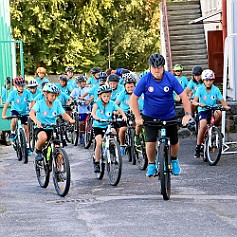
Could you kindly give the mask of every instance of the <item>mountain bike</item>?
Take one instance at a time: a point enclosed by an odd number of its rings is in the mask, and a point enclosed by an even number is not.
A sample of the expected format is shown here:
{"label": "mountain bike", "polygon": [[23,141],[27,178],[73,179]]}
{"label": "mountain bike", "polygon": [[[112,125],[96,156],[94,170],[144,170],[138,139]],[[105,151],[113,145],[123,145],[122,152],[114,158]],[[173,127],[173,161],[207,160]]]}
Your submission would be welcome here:
{"label": "mountain bike", "polygon": [[55,124],[50,125],[46,125],[42,124],[42,128],[50,129],[52,130],[50,139],[45,145],[42,150],[43,161],[39,161],[35,160],[35,169],[39,185],[43,188],[45,188],[48,186],[50,177],[50,172],[52,172],[53,181],[55,189],[58,195],[64,197],[68,193],[70,186],[70,181],[71,177],[70,170],[70,166],[68,156],[65,150],[60,147],[60,141],[58,136],[58,132],[59,126],[64,126],[63,121],[62,124],[54,125]]}
{"label": "mountain bike", "polygon": [[20,115],[16,116],[12,116],[5,118],[9,120],[16,119],[17,119],[15,131],[16,136],[15,137],[14,141],[12,142],[14,150],[16,151],[17,157],[19,161],[23,161],[24,164],[28,163],[28,155],[26,143],[27,143],[26,134],[21,122],[21,119],[19,119],[23,116]]}
{"label": "mountain bike", "polygon": [[205,132],[204,139],[204,155],[203,160],[209,162],[207,163],[211,166],[215,166],[219,161],[220,160],[223,146],[223,136],[219,128],[215,125],[215,121],[214,112],[217,110],[222,111],[226,111],[223,107],[217,106],[214,107],[208,106],[207,105],[203,107],[211,111],[211,119],[209,124],[208,122],[207,128]]}
{"label": "mountain bike", "polygon": [[[122,120],[120,119],[112,119],[108,120],[100,120],[100,122],[108,122],[108,124],[107,128],[103,137],[102,144],[101,154],[100,165],[100,172],[96,174],[97,179],[103,179],[104,174],[105,170],[105,166],[106,166],[109,182],[112,186],[116,186],[119,182],[121,177],[122,167],[122,157],[120,152],[120,148],[117,136],[117,134],[114,128],[114,123]],[[94,162],[94,156],[93,158],[93,164]]]}

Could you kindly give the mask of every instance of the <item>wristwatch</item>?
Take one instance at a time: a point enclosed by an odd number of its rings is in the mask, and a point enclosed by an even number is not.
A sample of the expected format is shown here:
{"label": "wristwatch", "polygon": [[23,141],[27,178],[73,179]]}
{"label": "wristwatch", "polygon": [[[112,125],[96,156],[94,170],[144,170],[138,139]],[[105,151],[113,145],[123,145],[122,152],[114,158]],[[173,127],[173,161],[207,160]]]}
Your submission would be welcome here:
{"label": "wristwatch", "polygon": [[190,112],[185,112],[185,115],[190,115]]}

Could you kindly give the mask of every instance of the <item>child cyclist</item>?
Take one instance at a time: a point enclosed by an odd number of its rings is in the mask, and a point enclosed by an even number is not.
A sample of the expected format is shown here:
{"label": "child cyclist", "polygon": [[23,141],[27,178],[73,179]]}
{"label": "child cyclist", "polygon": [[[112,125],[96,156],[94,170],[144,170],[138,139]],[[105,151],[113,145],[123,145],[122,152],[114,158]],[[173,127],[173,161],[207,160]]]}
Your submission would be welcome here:
{"label": "child cyclist", "polygon": [[[27,139],[27,148],[29,156],[31,154],[31,150],[29,148],[29,131],[27,123],[28,121],[28,110],[29,104],[33,99],[31,94],[29,90],[25,89],[26,82],[24,78],[20,76],[17,76],[19,77],[14,78],[13,83],[16,88],[16,90],[11,91],[11,92],[8,97],[7,101],[4,106],[2,114],[2,118],[6,120],[6,111],[9,104],[10,103],[12,103],[11,108],[11,114],[12,116],[16,116],[21,115],[21,122],[25,130]],[[11,122],[11,132],[9,140],[12,141],[14,140],[16,135],[15,132],[16,125],[17,121],[17,118],[13,118]]]}
{"label": "child cyclist", "polygon": [[35,78],[38,83],[38,87],[41,89],[43,88],[42,83],[46,83],[50,81],[45,77],[46,75],[46,69],[43,67],[38,67],[36,73],[37,73],[37,77]]}
{"label": "child cyclist", "polygon": [[[194,156],[195,158],[199,158],[201,153],[201,146],[204,138],[204,134],[206,129],[207,124],[210,122],[211,116],[211,111],[203,107],[206,105],[213,107],[217,106],[216,101],[219,100],[222,105],[226,110],[230,110],[230,108],[227,104],[222,95],[218,87],[217,87],[213,85],[215,78],[214,72],[209,69],[207,69],[202,72],[202,78],[203,82],[204,82],[202,86],[198,88],[195,94],[192,104],[195,106],[199,106],[198,108],[199,128],[197,138],[197,142]],[[216,111],[214,112],[215,122],[216,125],[219,125],[222,116],[221,111]]]}
{"label": "child cyclist", "polygon": [[33,80],[28,81],[27,87],[31,93],[33,98],[34,99],[37,95],[41,94],[41,91],[38,87],[38,83],[35,79],[31,79]]}
{"label": "child cyclist", "polygon": [[59,100],[56,100],[57,95],[59,92],[59,88],[55,85],[51,83],[48,83],[44,86],[43,91],[45,94],[45,98],[41,100],[36,102],[36,103],[33,107],[30,112],[30,117],[37,126],[36,130],[35,131],[36,134],[38,139],[36,145],[36,157],[35,157],[37,161],[42,161],[43,157],[42,156],[42,149],[45,144],[45,143],[50,137],[52,130],[53,129],[47,128],[43,128],[42,129],[41,124],[49,125],[54,124],[56,124],[56,120],[58,115],[62,115],[63,119],[70,122],[70,123],[74,123],[75,121],[66,113],[61,104]]}
{"label": "child cyclist", "polygon": [[60,75],[59,78],[59,83],[55,85],[57,85],[57,86],[60,90],[62,92],[66,93],[67,95],[71,95],[70,94],[73,89],[73,87],[69,84],[68,83],[68,77],[65,75]]}
{"label": "child cyclist", "polygon": [[118,111],[122,116],[125,121],[126,117],[124,113],[114,102],[110,100],[112,89],[109,85],[103,85],[99,87],[98,92],[99,98],[96,102],[95,100],[92,111],[92,115],[94,119],[93,124],[93,128],[95,136],[96,144],[95,153],[94,170],[95,174],[100,172],[100,166],[99,164],[101,155],[102,139],[108,125],[108,123],[106,122],[99,122],[100,119],[111,119],[113,115],[113,112]]}
{"label": "child cyclist", "polygon": [[102,70],[100,68],[96,67],[94,69],[93,67],[90,71],[90,72],[92,75],[93,76],[89,78],[87,82],[87,84],[91,86],[92,87],[96,85],[100,85],[99,84],[98,76],[101,71],[102,73]]}
{"label": "child cyclist", "polygon": [[78,100],[86,91],[87,93],[89,89],[86,85],[87,78],[84,76],[78,76],[76,79],[78,86],[75,88],[73,90],[70,95],[70,104],[71,104],[73,100],[77,99],[79,103],[78,109],[79,117],[80,135],[80,144],[83,144],[84,142],[84,138],[85,124],[86,118],[89,112],[88,106],[90,102],[89,99],[89,95],[88,95],[83,99],[86,101]]}
{"label": "child cyclist", "polygon": [[66,69],[66,73],[68,78],[68,84],[74,89],[77,85],[76,86],[76,81],[74,77],[74,68],[72,66],[68,66]]}
{"label": "child cyclist", "polygon": [[125,89],[123,87],[120,83],[119,85],[119,80],[120,80],[118,75],[114,74],[110,74],[108,77],[108,80],[107,78],[109,86],[111,87],[113,91],[112,90],[111,99],[112,101],[116,101],[117,98],[121,91]]}

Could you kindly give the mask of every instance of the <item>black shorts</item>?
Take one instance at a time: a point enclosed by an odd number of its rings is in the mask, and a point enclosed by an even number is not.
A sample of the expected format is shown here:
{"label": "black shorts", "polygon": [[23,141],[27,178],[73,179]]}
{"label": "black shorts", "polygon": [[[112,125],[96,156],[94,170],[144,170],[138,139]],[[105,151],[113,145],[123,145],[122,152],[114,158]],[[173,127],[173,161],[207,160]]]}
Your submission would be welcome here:
{"label": "black shorts", "polygon": [[210,110],[205,110],[207,111],[202,111],[198,113],[198,117],[199,121],[203,119],[206,119],[208,123],[210,123],[211,117],[211,115],[212,111]]}
{"label": "black shorts", "polygon": [[[157,141],[158,133],[160,127],[152,126],[146,126],[148,125],[144,126],[145,130],[146,140],[146,142],[155,142]],[[174,145],[178,143],[178,128],[176,124],[165,127],[167,128],[166,129],[166,134],[170,139],[171,146],[172,145]],[[145,115],[142,115],[144,122],[153,121],[153,118]],[[174,119],[176,118],[171,118]]]}
{"label": "black shorts", "polygon": [[51,137],[52,133],[52,129],[37,128],[35,128],[34,131],[36,136],[38,136],[38,134],[42,131],[44,131],[47,135],[47,140],[48,142]]}
{"label": "black shorts", "polygon": [[95,137],[98,135],[102,135],[102,137],[103,137],[107,128],[93,127],[93,129]]}
{"label": "black shorts", "polygon": [[[28,115],[22,115],[24,116],[20,117],[21,123],[22,124],[27,125],[28,123]],[[12,110],[11,113],[12,116],[16,116],[20,115],[16,110]]]}

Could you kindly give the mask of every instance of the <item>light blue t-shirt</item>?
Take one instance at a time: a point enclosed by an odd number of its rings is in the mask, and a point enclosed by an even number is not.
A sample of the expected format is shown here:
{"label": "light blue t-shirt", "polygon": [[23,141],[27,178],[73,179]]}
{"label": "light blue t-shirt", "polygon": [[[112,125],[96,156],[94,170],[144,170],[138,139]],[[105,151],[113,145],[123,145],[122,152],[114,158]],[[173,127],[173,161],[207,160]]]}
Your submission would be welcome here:
{"label": "light blue t-shirt", "polygon": [[111,95],[111,99],[112,101],[116,101],[117,97],[119,96],[120,92],[124,90],[124,86],[123,86],[120,84],[118,84],[117,89],[112,91]]}
{"label": "light blue t-shirt", "polygon": [[62,106],[59,100],[55,100],[52,104],[52,108],[48,107],[44,98],[43,100],[37,101],[35,105],[33,106],[32,110],[36,111],[36,117],[42,124],[46,124],[48,125],[52,124],[56,124],[56,120],[58,115],[61,115],[65,113],[65,111]]}
{"label": "light blue t-shirt", "polygon": [[42,88],[42,83],[48,83],[49,81],[50,80],[45,77],[42,79],[41,80],[38,76],[37,78],[34,79],[38,82],[38,86],[41,90]]}
{"label": "light blue t-shirt", "polygon": [[175,91],[179,96],[183,92],[183,88],[175,77],[170,73],[165,71],[163,77],[161,81],[155,81],[151,73],[150,72],[146,75],[140,79],[134,91],[134,94],[139,97],[144,93],[144,101],[143,114],[154,118],[166,120],[164,119],[171,119],[175,117],[176,113],[174,105],[173,92]]}
{"label": "light blue t-shirt", "polygon": [[[106,105],[106,108],[103,104],[101,100],[98,100],[94,103],[96,103],[98,107],[97,106],[96,114],[99,118],[104,119],[111,119],[113,114],[113,112],[118,110],[118,105],[115,104],[115,102],[111,101]],[[101,122],[94,120],[93,123],[93,127],[105,128],[109,125],[108,124],[107,122]]]}
{"label": "light blue t-shirt", "polygon": [[24,89],[22,94],[20,96],[17,91],[18,90],[15,90],[11,91],[7,100],[8,103],[12,103],[11,107],[11,111],[13,110],[17,111],[20,115],[27,115],[29,110],[28,109],[28,104],[33,100],[32,95],[29,90],[25,89]]}
{"label": "light blue t-shirt", "polygon": [[182,86],[184,90],[186,88],[189,82],[187,78],[184,76],[183,76],[180,78],[176,76],[175,76]]}
{"label": "light blue t-shirt", "polygon": [[97,92],[98,94],[99,83],[97,86],[97,84],[93,86],[88,92],[91,98],[91,96],[94,96],[94,101],[97,101],[98,97],[98,96]]}
{"label": "light blue t-shirt", "polygon": [[[219,100],[219,101],[223,99],[223,97],[218,87],[212,85],[211,89],[208,93],[204,84],[197,89],[197,90],[194,97],[198,97],[200,105],[201,104],[202,104],[214,107],[217,106],[216,101]],[[199,105],[198,109],[198,112],[204,111],[208,109],[204,108],[201,108]]]}
{"label": "light blue t-shirt", "polygon": [[75,78],[71,78],[73,79],[69,79],[67,83],[72,89],[73,89],[77,87],[77,84]]}
{"label": "light blue t-shirt", "polygon": [[91,85],[91,87],[96,86],[94,85],[99,85],[99,80],[95,79],[93,75],[92,77],[89,78],[87,82],[87,83]]}
{"label": "light blue t-shirt", "polygon": [[68,84],[64,87],[62,87],[60,83],[57,83],[56,85],[60,90],[62,92],[66,93],[67,95],[71,95],[70,94],[73,89],[71,85],[69,84]]}
{"label": "light blue t-shirt", "polygon": [[[71,97],[79,101],[80,103],[80,100],[78,100],[78,97],[82,96],[84,93],[88,92],[89,88],[88,87],[80,88],[82,87],[78,87],[74,89],[73,90],[70,95],[70,97]],[[89,112],[88,108],[88,104],[86,105],[84,105],[78,106],[78,112],[81,113],[87,113]],[[90,99],[89,98],[89,95],[87,95],[87,96],[83,98],[86,100]]]}
{"label": "light blue t-shirt", "polygon": [[191,89],[193,92],[192,98],[194,98],[194,96],[196,92],[197,89],[201,86],[202,86],[202,83],[198,83],[193,80],[190,80],[187,86],[187,88]]}
{"label": "light blue t-shirt", "polygon": [[60,92],[60,94],[57,98],[61,103],[63,106],[66,105],[67,102],[70,98],[70,96],[63,92]]}
{"label": "light blue t-shirt", "polygon": [[7,91],[5,87],[3,85],[2,88],[0,96],[2,100],[2,103],[6,103],[7,97]]}
{"label": "light blue t-shirt", "polygon": [[38,95],[42,93],[40,89],[37,87],[36,92],[35,94],[31,93],[31,91],[29,90],[32,96],[33,100],[35,100],[35,99]]}
{"label": "light blue t-shirt", "polygon": [[42,92],[38,94],[34,99],[34,101],[38,101],[44,99],[45,98],[43,93]]}
{"label": "light blue t-shirt", "polygon": [[[123,91],[121,91],[116,101],[119,103],[119,107],[123,110],[123,112],[127,113],[130,108],[129,104],[130,96],[125,90]],[[139,110],[141,111],[143,110],[144,100],[143,93],[140,98],[139,96],[138,102]]]}

